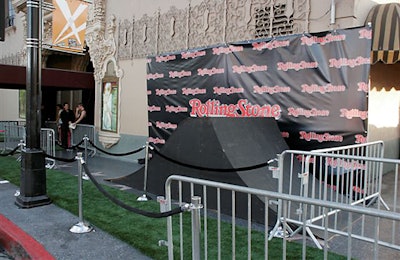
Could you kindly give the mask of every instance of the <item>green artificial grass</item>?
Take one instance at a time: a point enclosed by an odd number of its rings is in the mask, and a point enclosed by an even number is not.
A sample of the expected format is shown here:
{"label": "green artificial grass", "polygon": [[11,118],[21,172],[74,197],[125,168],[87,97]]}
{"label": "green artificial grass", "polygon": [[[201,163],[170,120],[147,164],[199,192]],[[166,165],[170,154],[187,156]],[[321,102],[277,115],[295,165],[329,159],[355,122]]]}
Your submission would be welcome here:
{"label": "green artificial grass", "polygon": [[[167,240],[166,219],[157,219],[145,217],[126,210],[116,205],[102,195],[90,181],[83,181],[83,218],[92,225],[101,229],[136,248],[144,254],[154,259],[168,259],[167,247],[158,246],[159,240]],[[47,194],[56,205],[78,216],[78,180],[76,176],[56,170],[47,170]],[[156,201],[138,202],[136,195],[104,185],[105,190],[126,204],[146,211],[159,212],[159,205]],[[0,178],[5,179],[18,186],[20,179],[20,163],[12,157],[0,157]],[[222,259],[232,259],[232,231],[230,223],[222,223],[221,228],[222,239],[221,244],[221,251]],[[217,221],[210,217],[207,221],[208,243],[208,259],[217,259]],[[252,259],[264,259],[264,249],[265,233],[257,231],[252,231],[251,240]],[[238,226],[235,233],[236,237],[236,259],[247,259],[247,229]],[[183,247],[187,257],[191,259],[191,216],[190,212],[185,212],[182,217],[184,225],[183,232],[184,240]],[[269,241],[268,251],[270,259],[282,259],[282,239],[275,238]],[[302,245],[294,242],[287,242],[287,259],[300,259],[302,255]],[[179,215],[174,215],[173,219],[174,227],[174,257],[179,260]],[[307,259],[323,259],[323,251],[307,246]],[[346,258],[329,252],[328,259],[344,259]]]}

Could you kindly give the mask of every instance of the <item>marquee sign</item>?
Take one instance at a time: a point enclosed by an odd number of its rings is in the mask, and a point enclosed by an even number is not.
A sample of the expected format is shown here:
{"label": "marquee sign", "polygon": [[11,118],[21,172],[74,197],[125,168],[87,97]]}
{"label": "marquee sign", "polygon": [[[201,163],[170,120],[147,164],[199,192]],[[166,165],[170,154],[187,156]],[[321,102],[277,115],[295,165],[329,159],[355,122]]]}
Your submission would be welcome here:
{"label": "marquee sign", "polygon": [[333,31],[315,35],[308,34],[287,36],[227,44],[167,54],[148,58],[147,75],[149,130],[149,142],[159,145],[163,145],[182,120],[188,117],[271,117],[276,119],[282,134],[291,149],[300,149],[304,150],[358,143],[362,143],[366,141],[368,79],[370,66],[371,30],[367,27]]}

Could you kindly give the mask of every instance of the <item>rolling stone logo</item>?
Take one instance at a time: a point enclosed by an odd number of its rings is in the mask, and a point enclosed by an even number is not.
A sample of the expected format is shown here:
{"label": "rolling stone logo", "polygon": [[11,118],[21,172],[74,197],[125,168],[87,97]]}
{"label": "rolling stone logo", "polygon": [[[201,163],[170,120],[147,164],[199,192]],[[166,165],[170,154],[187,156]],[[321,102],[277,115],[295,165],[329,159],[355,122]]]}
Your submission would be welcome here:
{"label": "rolling stone logo", "polygon": [[149,136],[148,141],[149,143],[160,144],[165,144],[166,140],[165,142],[165,139],[163,139],[156,137],[158,138],[150,137]]}
{"label": "rolling stone logo", "polygon": [[360,119],[364,120],[368,118],[368,111],[361,111],[357,109],[349,109],[351,110],[346,109],[342,108],[344,109],[340,109],[341,115],[340,113],[340,117],[343,117],[349,119],[358,118],[362,118]]}
{"label": "rolling stone logo", "polygon": [[165,111],[169,113],[184,113],[188,111],[188,108],[187,107],[177,106],[172,106],[166,105],[165,107]]}
{"label": "rolling stone logo", "polygon": [[221,104],[219,100],[211,99],[203,103],[198,99],[192,99],[188,102],[191,108],[190,116],[193,117],[269,117],[277,119],[281,118],[281,108],[278,104],[272,105],[253,105],[246,99],[241,99],[235,104]]}
{"label": "rolling stone logo", "polygon": [[335,59],[329,59],[329,67],[334,68],[348,67],[352,68],[363,65],[370,64],[370,59],[369,57],[365,58],[360,56],[354,59],[343,58]]}
{"label": "rolling stone logo", "polygon": [[303,116],[307,118],[314,117],[325,117],[329,116],[330,112],[329,110],[319,110],[315,108],[310,109],[310,110],[302,108],[295,108],[292,107],[288,108],[288,115],[291,116],[296,117]]}
{"label": "rolling stone logo", "polygon": [[231,87],[227,88],[223,87],[217,87],[217,86],[213,88],[214,92],[214,94],[220,95],[224,94],[229,95],[233,94],[244,93],[244,88],[239,88]]}
{"label": "rolling stone logo", "polygon": [[343,137],[341,136],[336,135],[332,135],[328,133],[320,134],[318,134],[314,132],[309,132],[301,131],[299,132],[300,136],[300,140],[301,139],[308,141],[317,141],[321,143],[324,142],[343,142]]}
{"label": "rolling stone logo", "polygon": [[360,82],[356,85],[358,85],[358,87],[357,91],[368,93],[369,89],[369,85],[367,83],[363,82]]}
{"label": "rolling stone logo", "polygon": [[342,159],[337,159],[328,157],[328,158],[324,159],[326,160],[326,164],[334,168],[338,168],[339,167],[347,170],[351,169],[352,170],[358,170],[356,169],[364,170],[366,169],[366,165],[359,162],[360,161],[354,160],[350,160],[350,161]]}
{"label": "rolling stone logo", "polygon": [[270,50],[282,47],[287,47],[290,45],[290,41],[285,41],[273,40],[275,41],[268,42],[252,43],[253,49],[253,50],[257,50],[260,51],[266,49]]}
{"label": "rolling stone logo", "polygon": [[243,46],[229,46],[227,47],[217,47],[212,49],[214,55],[227,54],[235,52],[240,52],[244,50]]}
{"label": "rolling stone logo", "polygon": [[315,36],[311,37],[307,37],[305,36],[301,37],[301,45],[305,45],[310,46],[314,44],[318,44],[323,45],[327,44],[327,43],[344,41],[346,39],[346,35],[342,35],[340,34],[336,35],[328,34],[326,36],[322,37],[317,37]]}
{"label": "rolling stone logo", "polygon": [[358,135],[355,135],[355,143],[358,144],[367,143],[367,137],[364,136],[360,134],[356,134]]}
{"label": "rolling stone logo", "polygon": [[175,130],[177,128],[177,124],[175,124],[168,122],[169,123],[164,122],[156,121],[156,127],[162,129],[171,129]]}
{"label": "rolling stone logo", "polygon": [[182,52],[181,55],[182,59],[191,59],[204,56],[206,55],[206,51],[198,51],[194,52]]}

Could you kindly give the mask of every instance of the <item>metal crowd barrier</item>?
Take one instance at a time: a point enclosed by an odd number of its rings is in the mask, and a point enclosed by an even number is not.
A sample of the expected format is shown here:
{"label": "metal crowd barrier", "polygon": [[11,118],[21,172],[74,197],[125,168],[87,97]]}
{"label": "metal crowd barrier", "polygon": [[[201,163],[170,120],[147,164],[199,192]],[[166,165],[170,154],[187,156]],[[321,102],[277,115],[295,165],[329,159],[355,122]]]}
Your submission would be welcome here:
{"label": "metal crowd barrier", "polygon": [[[280,176],[283,176],[284,171],[289,171],[289,179],[280,177],[279,192],[286,194],[315,199],[325,202],[333,202],[352,206],[369,207],[373,210],[384,208],[397,213],[397,186],[392,187],[392,189],[382,188],[383,177],[385,177],[385,186],[394,183],[398,184],[398,168],[400,161],[382,158],[383,154],[383,142],[374,142],[358,145],[346,146],[337,148],[316,150],[311,152],[286,150],[279,157],[279,168]],[[285,223],[289,223],[292,227],[286,226],[289,236],[294,236],[301,232],[307,233],[318,247],[323,248],[317,238],[327,225],[332,236],[346,229],[347,225],[347,216],[334,208],[330,209],[312,206],[306,209],[301,205],[288,201],[288,211]],[[270,238],[280,232],[283,224],[283,205],[278,201],[278,218],[277,223],[271,232]],[[360,228],[356,235],[365,240],[372,239],[363,237],[369,227],[364,217],[357,220]],[[396,170],[384,175],[382,171],[384,164]],[[300,178],[301,187],[294,187],[295,179]],[[306,222],[310,225],[303,230],[302,222]],[[396,235],[394,230],[387,230],[394,238]],[[393,244],[389,243],[389,248]],[[299,167],[294,167],[299,164]]]}
{"label": "metal crowd barrier", "polygon": [[22,142],[20,141],[24,141],[26,137],[26,133],[25,128],[24,126],[14,125],[15,124],[11,124],[9,125],[5,125],[4,140],[4,150],[12,150]]}
{"label": "metal crowd barrier", "polygon": [[[10,146],[14,143],[10,140],[7,140],[11,143],[7,143],[6,136],[7,129],[6,128],[12,127],[23,126],[25,125],[25,121],[0,121],[0,134],[4,135],[3,136],[3,151],[8,150],[6,149],[11,149],[11,150],[15,148],[15,146],[11,148]],[[13,131],[12,133],[8,133],[8,136],[15,136],[15,134]],[[15,130],[14,128],[10,128],[11,131]],[[21,139],[18,141],[19,142]]]}
{"label": "metal crowd barrier", "polygon": [[[12,150],[19,145],[21,142],[26,143],[26,133],[25,126],[11,124],[5,126],[4,139],[4,150]],[[56,139],[54,130],[49,128],[41,128],[41,142],[40,147],[45,153],[50,155],[54,157],[55,155],[55,143]],[[57,162],[53,159],[45,157],[46,164],[46,168],[51,169],[55,167],[56,163]],[[20,157],[17,159],[20,160]]]}
{"label": "metal crowd barrier", "polygon": [[[89,139],[90,140],[95,140],[95,128],[93,125],[81,124],[77,124],[75,129],[71,130],[72,132],[71,144],[74,146],[80,143],[85,137]],[[87,146],[86,148],[90,151],[89,156],[93,157],[96,153],[96,149],[92,146]],[[83,144],[79,146],[81,147],[79,148],[85,148],[84,144]]]}
{"label": "metal crowd barrier", "polygon": [[[307,232],[303,232],[295,237],[289,235],[293,223],[289,214],[290,203],[301,205],[299,214],[304,216],[294,224],[304,230],[311,228],[320,228],[322,236],[318,239],[324,241],[321,245],[321,258],[328,259],[328,253],[334,253],[357,259],[400,259],[400,214],[395,210],[390,211],[379,209],[379,205],[373,208],[365,207],[360,204],[353,205],[319,199],[262,190],[182,176],[173,175],[168,178],[165,185],[166,199],[161,198],[164,210],[170,210],[173,203],[185,204],[182,199],[187,188],[191,195],[202,199],[200,225],[195,223],[199,220],[192,218],[192,230],[183,229],[184,223],[182,214],[179,215],[179,220],[175,221],[170,216],[167,221],[167,240],[158,243],[168,246],[169,259],[174,259],[174,255],[179,254],[178,259],[187,259],[192,253],[192,259],[236,259],[239,251],[245,254],[247,259],[264,259],[273,258],[268,252],[278,244],[272,243],[268,237],[269,228],[267,224],[273,216],[267,210],[269,204],[280,201],[282,211],[280,216],[282,223],[281,236],[278,243],[281,247],[282,251],[278,258],[285,259],[289,250],[295,243],[301,245],[299,255],[290,257],[306,259],[308,247],[313,246]],[[254,223],[251,219],[252,205],[251,201],[254,196],[263,197],[265,206],[265,218],[264,223]],[[237,203],[236,199],[239,194],[245,194],[248,198],[247,208],[248,219],[239,219],[236,214],[237,208]],[[329,223],[334,220],[328,216],[332,209],[345,215],[344,222],[344,230],[335,230]],[[306,216],[311,208],[318,208],[326,218],[321,226],[310,222]],[[217,200],[218,208],[214,210],[208,207],[210,198],[209,194],[212,190],[216,190],[216,196],[210,199]],[[231,207],[232,216],[225,216],[221,214],[221,207]],[[400,160],[381,159],[381,162],[386,163],[400,164]],[[221,194],[225,192],[230,193],[230,202],[225,202]],[[215,236],[217,242],[213,244],[209,243],[209,237]],[[183,239],[188,237],[192,232],[192,239]],[[394,175],[389,177],[398,177],[398,171]],[[373,161],[377,158],[369,158]],[[222,225],[226,222],[230,225]],[[397,187],[397,180],[394,184]],[[334,237],[329,236],[334,233]],[[399,196],[396,192],[395,197]]]}
{"label": "metal crowd barrier", "polygon": [[[55,155],[55,147],[56,137],[55,132],[53,129],[49,128],[42,128],[41,131],[41,148],[45,153],[50,155],[54,157]],[[46,168],[51,169],[55,167],[56,163],[55,159],[49,158],[46,157],[45,160],[46,164]]]}

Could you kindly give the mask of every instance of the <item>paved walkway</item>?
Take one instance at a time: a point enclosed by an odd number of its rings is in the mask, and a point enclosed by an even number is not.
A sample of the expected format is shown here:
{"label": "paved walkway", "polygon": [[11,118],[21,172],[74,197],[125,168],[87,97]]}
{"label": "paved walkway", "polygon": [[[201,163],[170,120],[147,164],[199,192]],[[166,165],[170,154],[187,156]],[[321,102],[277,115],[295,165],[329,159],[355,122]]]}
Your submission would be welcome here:
{"label": "paved walkway", "polygon": [[[18,188],[6,181],[0,181],[0,217],[5,217],[21,229],[23,233],[27,234],[42,245],[55,259],[94,259],[98,260],[121,259],[152,259],[145,256],[124,242],[112,236],[96,227],[94,232],[79,234],[69,232],[70,228],[79,222],[78,217],[52,204],[44,206],[27,209],[20,209],[15,204],[15,194]],[[130,173],[141,167],[135,162],[131,163],[118,161],[105,158],[96,157],[92,158],[88,158],[87,164],[100,180],[106,177],[115,177]],[[73,163],[65,164],[61,162],[57,164],[58,169],[73,174],[77,174],[77,163]],[[70,152],[70,157],[74,156],[74,152]],[[46,257],[42,259],[50,259]]]}

